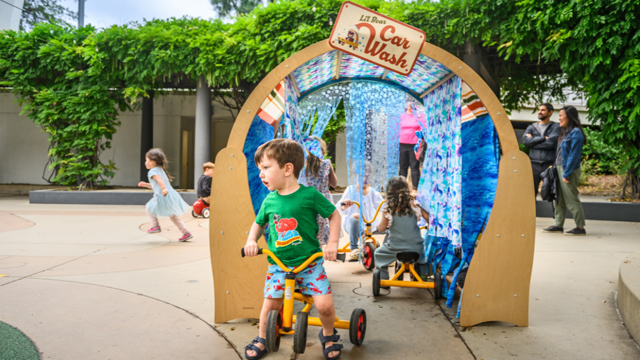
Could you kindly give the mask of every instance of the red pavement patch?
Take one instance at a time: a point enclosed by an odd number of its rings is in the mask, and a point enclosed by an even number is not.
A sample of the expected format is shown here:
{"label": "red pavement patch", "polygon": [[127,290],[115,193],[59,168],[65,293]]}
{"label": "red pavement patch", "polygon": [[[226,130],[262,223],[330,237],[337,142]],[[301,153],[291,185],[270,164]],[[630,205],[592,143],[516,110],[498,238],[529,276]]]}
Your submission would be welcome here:
{"label": "red pavement patch", "polygon": [[0,232],[3,232],[19,230],[31,227],[36,224],[27,220],[8,212],[0,211]]}

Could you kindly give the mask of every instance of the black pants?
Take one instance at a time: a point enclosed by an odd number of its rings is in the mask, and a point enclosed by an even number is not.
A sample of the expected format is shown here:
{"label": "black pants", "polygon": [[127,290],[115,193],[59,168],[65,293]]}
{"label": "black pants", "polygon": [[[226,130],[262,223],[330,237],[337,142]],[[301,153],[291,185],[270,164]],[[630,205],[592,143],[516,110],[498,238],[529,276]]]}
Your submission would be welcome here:
{"label": "black pants", "polygon": [[407,177],[409,166],[411,169],[411,176],[413,187],[416,191],[417,190],[420,178],[420,174],[419,163],[415,156],[414,148],[414,144],[402,144],[401,142],[399,149],[399,164],[400,168],[399,171],[399,175],[402,176]]}
{"label": "black pants", "polygon": [[534,182],[534,186],[535,196],[537,196],[540,182],[541,182],[541,173],[543,172],[549,167],[553,165],[553,162],[547,163],[545,163],[531,162],[532,169]]}

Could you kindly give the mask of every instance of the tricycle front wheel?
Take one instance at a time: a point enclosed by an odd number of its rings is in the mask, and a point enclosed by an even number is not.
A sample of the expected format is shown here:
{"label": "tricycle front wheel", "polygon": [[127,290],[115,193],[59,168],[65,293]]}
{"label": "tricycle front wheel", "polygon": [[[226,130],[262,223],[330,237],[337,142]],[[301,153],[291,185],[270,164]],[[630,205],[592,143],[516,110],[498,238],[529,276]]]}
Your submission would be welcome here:
{"label": "tricycle front wheel", "polygon": [[276,352],[279,350],[280,340],[280,334],[279,332],[282,325],[282,320],[280,315],[280,311],[276,310],[271,310],[268,315],[267,321],[266,338],[266,345],[267,351],[272,352]]}
{"label": "tricycle front wheel", "polygon": [[366,330],[366,313],[364,309],[356,308],[352,313],[350,321],[349,332],[350,339],[351,343],[357,346],[361,345],[364,341]]}

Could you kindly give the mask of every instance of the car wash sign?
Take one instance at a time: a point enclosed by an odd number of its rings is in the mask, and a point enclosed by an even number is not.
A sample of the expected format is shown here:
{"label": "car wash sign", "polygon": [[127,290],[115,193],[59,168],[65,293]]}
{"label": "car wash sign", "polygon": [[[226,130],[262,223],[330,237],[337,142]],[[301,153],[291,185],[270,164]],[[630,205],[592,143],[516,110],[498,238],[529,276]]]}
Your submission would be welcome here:
{"label": "car wash sign", "polygon": [[348,1],[343,3],[337,18],[329,40],[331,47],[400,74],[407,75],[411,72],[423,45],[426,37],[424,32],[418,29]]}

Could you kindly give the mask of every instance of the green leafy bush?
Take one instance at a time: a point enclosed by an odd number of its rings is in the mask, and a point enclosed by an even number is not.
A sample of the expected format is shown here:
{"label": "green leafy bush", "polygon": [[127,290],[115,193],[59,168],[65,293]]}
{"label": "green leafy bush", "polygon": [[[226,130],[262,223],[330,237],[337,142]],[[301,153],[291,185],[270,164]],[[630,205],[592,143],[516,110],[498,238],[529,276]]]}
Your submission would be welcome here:
{"label": "green leafy bush", "polygon": [[582,162],[581,167],[585,175],[589,176],[594,175],[619,174],[623,164],[622,159],[622,154],[623,150],[621,145],[610,145],[604,141],[602,132],[597,129],[593,129],[585,128],[586,142],[583,148],[582,156]]}

